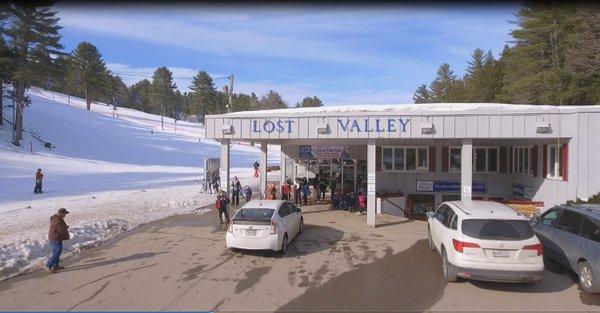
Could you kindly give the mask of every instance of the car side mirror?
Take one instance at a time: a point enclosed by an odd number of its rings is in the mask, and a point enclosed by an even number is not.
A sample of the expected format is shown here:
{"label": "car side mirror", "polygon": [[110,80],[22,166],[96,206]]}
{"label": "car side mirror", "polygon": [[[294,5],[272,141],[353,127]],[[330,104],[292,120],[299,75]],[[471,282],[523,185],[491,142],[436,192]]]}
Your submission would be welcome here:
{"label": "car side mirror", "polygon": [[433,211],[429,211],[425,213],[427,214],[426,215],[428,219],[431,218],[433,218],[434,214],[434,213]]}
{"label": "car side mirror", "polygon": [[540,222],[539,217],[536,216],[532,216],[530,219],[530,224],[533,225],[531,226],[536,225]]}

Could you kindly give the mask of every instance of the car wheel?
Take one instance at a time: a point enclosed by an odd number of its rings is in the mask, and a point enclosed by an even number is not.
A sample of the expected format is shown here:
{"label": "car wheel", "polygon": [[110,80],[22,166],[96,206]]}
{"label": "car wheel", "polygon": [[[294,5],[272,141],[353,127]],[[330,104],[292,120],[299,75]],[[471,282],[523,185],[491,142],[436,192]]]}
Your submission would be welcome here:
{"label": "car wheel", "polygon": [[229,248],[229,249],[231,252],[236,253],[240,252],[240,250],[236,248]]}
{"label": "car wheel", "polygon": [[304,225],[303,218],[300,219],[298,234],[301,234],[303,231]]}
{"label": "car wheel", "polygon": [[579,277],[579,282],[581,286],[586,292],[591,293],[600,293],[600,282],[597,274],[593,270],[589,263],[587,261],[583,261],[578,264],[578,269],[577,273]]}
{"label": "car wheel", "polygon": [[431,236],[431,232],[429,228],[428,231],[428,246],[429,250],[433,251],[437,250],[436,249]]}
{"label": "car wheel", "polygon": [[456,272],[452,267],[447,258],[447,256],[445,251],[442,247],[442,273],[444,281],[449,282],[456,282],[458,277]]}
{"label": "car wheel", "polygon": [[282,240],[281,248],[279,252],[280,252],[280,255],[284,255],[286,253],[288,246],[288,237],[286,232]]}

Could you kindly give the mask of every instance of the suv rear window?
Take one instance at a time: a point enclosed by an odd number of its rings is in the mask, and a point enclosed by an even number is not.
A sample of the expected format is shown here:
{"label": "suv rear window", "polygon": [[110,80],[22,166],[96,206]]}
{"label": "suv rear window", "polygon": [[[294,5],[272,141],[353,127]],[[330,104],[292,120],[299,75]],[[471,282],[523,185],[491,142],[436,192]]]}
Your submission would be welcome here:
{"label": "suv rear window", "polygon": [[252,221],[267,221],[271,220],[271,218],[275,210],[274,209],[254,208],[242,208],[234,217],[235,220]]}
{"label": "suv rear window", "polygon": [[480,239],[501,240],[522,240],[531,238],[534,234],[529,222],[522,220],[509,220],[467,219],[462,221],[462,233],[467,236]]}

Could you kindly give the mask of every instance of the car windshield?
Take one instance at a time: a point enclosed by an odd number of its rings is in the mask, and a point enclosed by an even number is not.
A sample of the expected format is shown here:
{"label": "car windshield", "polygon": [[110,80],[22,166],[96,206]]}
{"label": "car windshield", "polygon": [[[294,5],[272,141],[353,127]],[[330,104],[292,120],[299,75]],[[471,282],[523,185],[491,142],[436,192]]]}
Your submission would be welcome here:
{"label": "car windshield", "polygon": [[274,209],[256,208],[243,208],[235,215],[234,219],[238,220],[259,221],[266,221],[270,220],[275,210]]}
{"label": "car windshield", "polygon": [[534,234],[532,229],[528,221],[520,220],[504,220],[472,219],[462,220],[462,233],[470,237],[481,239],[504,240],[522,240],[531,238]]}

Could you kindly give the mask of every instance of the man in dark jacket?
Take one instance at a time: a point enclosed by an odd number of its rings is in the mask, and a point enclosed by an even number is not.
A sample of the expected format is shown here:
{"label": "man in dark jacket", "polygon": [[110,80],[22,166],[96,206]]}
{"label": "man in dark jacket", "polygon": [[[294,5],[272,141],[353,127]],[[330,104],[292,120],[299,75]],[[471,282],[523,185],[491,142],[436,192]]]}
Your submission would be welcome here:
{"label": "man in dark jacket", "polygon": [[239,196],[241,192],[242,188],[241,184],[237,177],[238,176],[234,176],[233,182],[231,183],[232,191],[232,205],[239,205]]}
{"label": "man in dark jacket", "polygon": [[225,222],[228,223],[230,222],[227,206],[230,202],[229,198],[226,195],[224,190],[220,190],[219,194],[215,203],[216,208],[218,211],[221,224],[225,223],[223,222],[223,215],[225,218]]}
{"label": "man in dark jacket", "polygon": [[69,240],[70,236],[68,230],[69,226],[65,223],[64,218],[69,213],[66,209],[62,208],[58,210],[58,213],[50,217],[50,224],[48,238],[49,242],[49,246],[51,250],[51,254],[45,265],[47,270],[53,273],[64,268],[59,266],[60,256],[62,252],[62,240]]}

